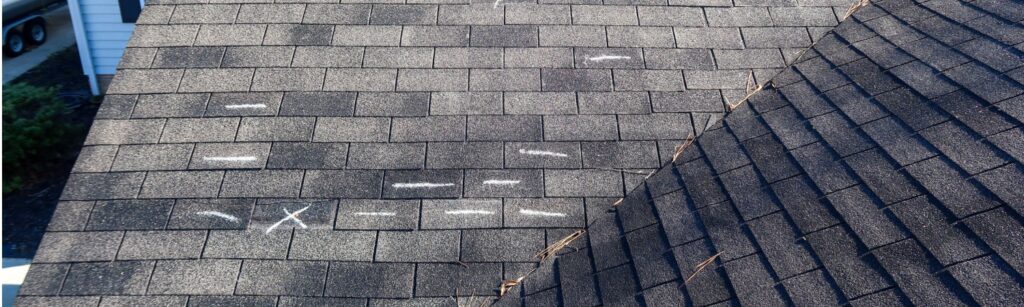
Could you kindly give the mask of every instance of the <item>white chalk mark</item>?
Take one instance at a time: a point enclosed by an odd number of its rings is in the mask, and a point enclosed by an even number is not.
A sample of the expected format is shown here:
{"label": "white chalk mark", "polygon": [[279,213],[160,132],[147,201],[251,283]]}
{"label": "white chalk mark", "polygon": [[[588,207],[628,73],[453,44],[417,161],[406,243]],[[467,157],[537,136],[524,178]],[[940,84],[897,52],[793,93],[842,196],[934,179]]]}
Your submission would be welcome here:
{"label": "white chalk mark", "polygon": [[203,211],[195,213],[199,215],[218,217],[232,222],[238,222],[239,220],[238,218],[232,215],[221,212],[215,211]]}
{"label": "white chalk mark", "polygon": [[354,212],[353,215],[360,216],[394,216],[397,214],[394,212]]}
{"label": "white chalk mark", "polygon": [[454,215],[493,215],[494,213],[493,211],[479,210],[452,210],[448,211],[445,211],[445,214]]}
{"label": "white chalk mark", "polygon": [[565,213],[553,212],[540,211],[527,209],[521,209],[520,208],[519,213],[525,215],[534,215],[550,217],[565,217],[566,215]]}
{"label": "white chalk mark", "polygon": [[203,157],[203,161],[226,162],[248,162],[255,161],[258,159],[254,156],[216,156],[212,157]]}
{"label": "white chalk mark", "polygon": [[484,186],[485,185],[515,185],[521,182],[519,181],[521,180],[487,180],[483,181]]}
{"label": "white chalk mark", "polygon": [[610,55],[606,55],[602,54],[602,55],[594,57],[590,57],[586,59],[589,61],[598,62],[609,60],[627,60],[632,58],[629,56]]}
{"label": "white chalk mark", "polygon": [[234,104],[230,105],[225,105],[225,108],[230,109],[258,109],[265,108],[268,106],[265,104]]}
{"label": "white chalk mark", "polygon": [[454,183],[442,183],[420,182],[414,182],[410,183],[396,183],[392,184],[392,188],[430,188],[447,187],[454,186]]}
{"label": "white chalk mark", "polygon": [[301,220],[297,218],[298,215],[308,209],[312,205],[307,205],[307,206],[291,214],[287,209],[283,209],[287,216],[269,227],[265,233],[268,234],[283,223],[288,220],[294,220],[302,229],[308,228]]}
{"label": "white chalk mark", "polygon": [[532,155],[550,156],[559,157],[568,157],[568,155],[563,153],[549,151],[533,150],[519,149],[519,153],[523,154]]}
{"label": "white chalk mark", "polygon": [[494,4],[493,2],[493,7],[491,7],[496,9],[497,7],[501,2],[501,0],[495,0]]}

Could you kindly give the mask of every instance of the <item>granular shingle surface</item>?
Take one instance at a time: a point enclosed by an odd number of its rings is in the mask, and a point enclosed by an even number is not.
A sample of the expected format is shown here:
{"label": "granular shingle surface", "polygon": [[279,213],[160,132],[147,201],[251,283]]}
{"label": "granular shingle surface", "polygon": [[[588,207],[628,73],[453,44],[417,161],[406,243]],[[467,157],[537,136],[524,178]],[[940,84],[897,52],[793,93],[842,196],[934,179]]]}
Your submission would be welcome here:
{"label": "granular shingle surface", "polygon": [[[1022,171],[1022,16],[1015,1],[889,0],[869,4],[846,18],[851,1],[385,1],[220,1],[160,0],[147,3],[18,301],[19,306],[70,305],[464,306],[471,298],[503,306],[880,305],[1013,305],[1024,301]],[[516,280],[505,294],[499,295],[501,280]],[[696,141],[677,152],[690,135]]]}

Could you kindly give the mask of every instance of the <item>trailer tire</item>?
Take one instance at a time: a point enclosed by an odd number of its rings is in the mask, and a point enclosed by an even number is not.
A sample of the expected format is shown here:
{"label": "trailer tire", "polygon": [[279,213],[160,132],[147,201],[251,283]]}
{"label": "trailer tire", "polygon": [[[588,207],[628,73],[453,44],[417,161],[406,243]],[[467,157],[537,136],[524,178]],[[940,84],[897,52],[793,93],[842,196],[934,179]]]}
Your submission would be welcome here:
{"label": "trailer tire", "polygon": [[30,42],[36,45],[44,44],[48,37],[48,33],[46,27],[46,21],[42,18],[36,18],[27,22],[24,28],[25,33],[25,38]]}
{"label": "trailer tire", "polygon": [[22,54],[26,49],[26,42],[21,32],[16,29],[12,29],[8,31],[8,32],[4,41],[3,48],[3,55],[10,57],[16,57]]}

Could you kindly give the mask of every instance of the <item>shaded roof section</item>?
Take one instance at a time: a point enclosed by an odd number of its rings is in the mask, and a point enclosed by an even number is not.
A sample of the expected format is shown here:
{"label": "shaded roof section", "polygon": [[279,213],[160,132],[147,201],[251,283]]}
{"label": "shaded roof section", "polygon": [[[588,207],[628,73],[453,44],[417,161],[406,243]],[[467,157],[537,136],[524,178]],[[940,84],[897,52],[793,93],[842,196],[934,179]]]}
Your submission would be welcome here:
{"label": "shaded roof section", "polygon": [[1021,274],[1024,270],[1023,193],[1024,131],[1021,126],[1024,86],[1022,9],[1020,2],[1002,1],[881,1],[863,8],[822,39],[794,65],[697,139],[676,161],[658,171],[613,210],[597,219],[589,228],[589,245],[578,251],[567,249],[547,271],[531,276],[560,286],[524,296],[525,306],[555,301],[560,304],[677,306],[726,304],[759,305],[1012,305],[1024,300]]}
{"label": "shaded roof section", "polygon": [[[648,3],[562,4],[203,4],[163,3],[147,6],[101,112],[22,290],[21,305],[235,305],[448,306],[474,297],[494,300],[500,281],[524,278],[496,303],[511,306],[714,305],[719,303],[825,305],[853,303],[934,305],[949,302],[1004,304],[1021,300],[1022,233],[1021,158],[1024,154],[1021,11],[1019,2],[934,0],[929,2],[887,1],[863,7],[804,53],[803,48],[833,27],[848,3],[740,2],[690,1]],[[748,73],[763,81],[778,72],[769,85],[710,128],[726,103],[744,96]],[[535,254],[582,228],[588,230],[538,265]],[[676,158],[673,147],[690,133],[703,134]]]}

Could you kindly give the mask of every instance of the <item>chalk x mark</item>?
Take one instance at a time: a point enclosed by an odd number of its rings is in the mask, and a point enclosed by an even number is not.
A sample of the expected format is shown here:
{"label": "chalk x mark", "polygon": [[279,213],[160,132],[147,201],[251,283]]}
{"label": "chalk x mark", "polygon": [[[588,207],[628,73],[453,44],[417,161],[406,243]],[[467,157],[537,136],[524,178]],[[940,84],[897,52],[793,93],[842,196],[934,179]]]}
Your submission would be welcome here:
{"label": "chalk x mark", "polygon": [[254,156],[216,156],[212,157],[203,157],[203,161],[224,162],[248,162],[255,161],[258,159]]}
{"label": "chalk x mark", "polygon": [[611,60],[627,60],[632,58],[630,56],[608,55],[603,55],[592,57],[587,58],[588,61],[597,62],[599,62]]}
{"label": "chalk x mark", "polygon": [[540,211],[527,209],[521,209],[520,208],[519,213],[525,215],[532,215],[550,217],[565,217],[566,215],[565,213],[555,212]]}
{"label": "chalk x mark", "polygon": [[226,110],[227,109],[260,109],[265,108],[268,106],[265,104],[233,104],[231,105],[225,105]]}
{"label": "chalk x mark", "polygon": [[515,185],[521,182],[519,181],[521,180],[487,180],[483,181],[484,186],[485,185]]}
{"label": "chalk x mark", "polygon": [[200,211],[202,212],[197,212],[196,214],[205,216],[209,216],[221,218],[232,222],[238,222],[239,220],[238,218],[232,215],[221,212],[215,211]]}
{"label": "chalk x mark", "polygon": [[452,215],[493,215],[494,213],[493,211],[479,210],[452,210],[448,211],[445,211],[445,214]]}
{"label": "chalk x mark", "polygon": [[279,226],[286,221],[291,220],[298,224],[303,229],[309,228],[301,220],[297,218],[298,215],[308,209],[312,205],[307,205],[307,206],[293,213],[289,212],[285,207],[283,210],[287,216],[269,227],[266,231],[266,234],[268,234]]}
{"label": "chalk x mark", "polygon": [[401,189],[404,188],[433,188],[446,187],[450,187],[456,185],[453,183],[442,183],[420,182],[414,182],[412,183],[396,183],[392,184],[392,187]]}
{"label": "chalk x mark", "polygon": [[519,153],[521,154],[534,155],[546,156],[561,157],[568,157],[568,155],[564,153],[554,152],[550,151],[532,150],[523,149],[519,149]]}
{"label": "chalk x mark", "polygon": [[396,212],[354,212],[353,215],[358,216],[396,216]]}

